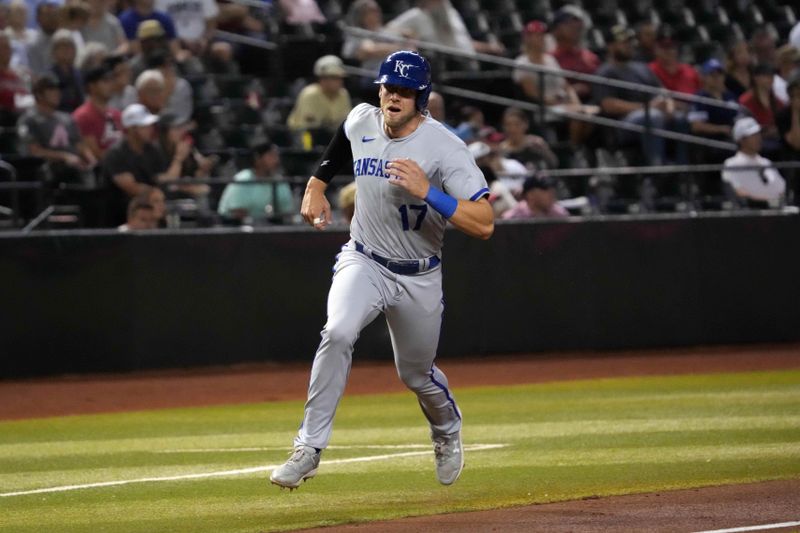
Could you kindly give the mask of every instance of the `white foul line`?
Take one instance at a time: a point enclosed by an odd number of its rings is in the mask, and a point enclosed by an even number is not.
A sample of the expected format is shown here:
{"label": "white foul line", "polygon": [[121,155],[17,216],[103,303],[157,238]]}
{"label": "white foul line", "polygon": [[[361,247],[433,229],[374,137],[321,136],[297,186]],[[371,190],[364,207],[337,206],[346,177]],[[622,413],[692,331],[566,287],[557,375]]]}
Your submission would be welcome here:
{"label": "white foul line", "polygon": [[[276,447],[263,446],[261,447],[231,447],[209,448],[188,448],[176,449],[158,450],[152,453],[165,454],[196,453],[213,453],[246,452],[277,451],[285,450],[286,446]],[[359,449],[430,449],[430,444],[407,444],[405,445],[349,445],[329,446],[326,450]],[[472,446],[481,446],[479,443]]]}
{"label": "white foul line", "polygon": [[787,527],[800,526],[800,521],[789,522],[768,524],[724,529],[712,530],[697,532],[694,533],[735,533],[744,532],[765,530],[783,528]]}
{"label": "white foul line", "polygon": [[[174,481],[236,476],[270,471],[280,466],[280,464],[222,471],[169,476],[153,477],[92,483],[85,484],[50,487],[21,491],[0,493],[0,497],[8,497],[72,491],[83,489],[108,487],[151,482]],[[362,462],[367,462],[414,456],[428,455],[430,450],[422,451],[407,452],[322,461],[321,465],[331,465]],[[506,444],[480,444],[476,445],[465,446],[465,451],[479,451],[506,447]]]}

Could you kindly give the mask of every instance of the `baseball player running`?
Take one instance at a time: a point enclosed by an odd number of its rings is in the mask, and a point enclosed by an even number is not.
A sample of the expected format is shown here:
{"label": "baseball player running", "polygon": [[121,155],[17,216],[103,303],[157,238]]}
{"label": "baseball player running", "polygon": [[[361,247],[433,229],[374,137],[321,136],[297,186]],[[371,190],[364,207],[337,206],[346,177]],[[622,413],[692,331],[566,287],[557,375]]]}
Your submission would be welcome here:
{"label": "baseball player running", "polygon": [[461,435],[461,414],[442,371],[434,365],[444,305],[442,296],[441,249],[447,221],[470,236],[488,240],[494,229],[492,208],[486,198],[489,192],[485,179],[464,143],[426,112],[431,86],[429,62],[416,52],[400,51],[389,55],[379,69],[379,108],[364,103],[355,107],[335,134],[313,176],[308,181],[301,209],[304,219],[320,231],[331,222],[331,207],[324,194],[330,180],[351,156],[358,193],[355,212],[351,225],[351,238],[337,257],[327,304],[327,319],[313,364],[303,422],[294,441],[294,452],[289,460],[270,474],[271,483],[292,489],[316,475],[322,450],[329,444],[335,411],[343,394],[351,365],[353,347],[362,329],[383,312],[390,331],[396,367],[400,378],[415,394],[430,425],[438,481],[448,486],[457,480],[465,464]]}

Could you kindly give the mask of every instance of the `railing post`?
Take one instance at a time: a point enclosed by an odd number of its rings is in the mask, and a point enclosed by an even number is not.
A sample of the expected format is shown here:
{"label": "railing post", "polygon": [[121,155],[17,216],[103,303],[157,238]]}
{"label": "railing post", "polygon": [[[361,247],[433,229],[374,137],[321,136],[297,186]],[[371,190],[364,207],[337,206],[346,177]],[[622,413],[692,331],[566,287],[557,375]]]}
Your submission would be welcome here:
{"label": "railing post", "polygon": [[544,129],[546,112],[545,97],[545,76],[549,74],[545,72],[540,72],[538,77],[539,93],[539,109],[540,127]]}

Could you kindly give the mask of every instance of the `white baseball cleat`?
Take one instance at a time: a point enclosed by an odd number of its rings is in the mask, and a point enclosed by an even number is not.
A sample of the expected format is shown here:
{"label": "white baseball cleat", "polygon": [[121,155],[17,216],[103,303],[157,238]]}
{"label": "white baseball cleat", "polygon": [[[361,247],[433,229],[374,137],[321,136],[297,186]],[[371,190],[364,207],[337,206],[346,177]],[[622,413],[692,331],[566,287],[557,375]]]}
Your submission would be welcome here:
{"label": "white baseball cleat", "polygon": [[464,452],[460,432],[458,432],[448,435],[433,437],[436,468],[436,472],[439,482],[445,485],[450,485],[456,481],[462,472],[464,465]]}
{"label": "white baseball cleat", "polygon": [[271,483],[292,490],[298,488],[302,482],[315,476],[317,472],[320,460],[321,453],[312,447],[306,446],[300,446],[295,449],[290,458],[285,464],[273,470],[270,476]]}

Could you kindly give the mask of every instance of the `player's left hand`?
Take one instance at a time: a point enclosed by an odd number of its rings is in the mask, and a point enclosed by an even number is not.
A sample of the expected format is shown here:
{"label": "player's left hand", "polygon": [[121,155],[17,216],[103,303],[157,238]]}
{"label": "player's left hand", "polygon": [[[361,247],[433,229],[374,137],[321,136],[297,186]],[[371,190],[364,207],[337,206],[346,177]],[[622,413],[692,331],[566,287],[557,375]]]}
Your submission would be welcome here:
{"label": "player's left hand", "polygon": [[410,159],[392,159],[387,167],[390,176],[389,181],[390,184],[401,187],[407,191],[414,197],[424,200],[428,193],[430,186],[429,180],[423,169],[414,161]]}

